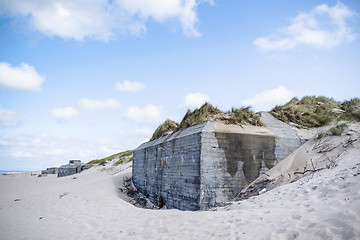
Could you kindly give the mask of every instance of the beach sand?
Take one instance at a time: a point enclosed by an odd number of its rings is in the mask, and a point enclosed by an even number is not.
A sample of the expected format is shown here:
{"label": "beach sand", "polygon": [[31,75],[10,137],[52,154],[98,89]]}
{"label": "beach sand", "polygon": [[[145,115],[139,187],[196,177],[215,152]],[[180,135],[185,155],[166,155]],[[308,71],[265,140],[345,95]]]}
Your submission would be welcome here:
{"label": "beach sand", "polygon": [[[23,239],[181,239],[323,239],[360,239],[360,145],[358,140],[346,148],[337,159],[337,166],[310,174],[293,183],[279,184],[277,188],[246,200],[231,203],[227,206],[209,211],[152,210],[137,208],[121,198],[119,188],[123,186],[123,176],[131,176],[131,163],[121,166],[115,171],[103,171],[101,166],[94,167],[79,174],[61,178],[50,175],[40,178],[26,174],[19,174],[15,176],[0,176],[0,240]],[[288,165],[284,164],[280,169],[286,173],[294,164],[295,155],[287,157]],[[278,171],[273,170],[274,177],[281,176]],[[306,160],[310,156],[300,156]]]}

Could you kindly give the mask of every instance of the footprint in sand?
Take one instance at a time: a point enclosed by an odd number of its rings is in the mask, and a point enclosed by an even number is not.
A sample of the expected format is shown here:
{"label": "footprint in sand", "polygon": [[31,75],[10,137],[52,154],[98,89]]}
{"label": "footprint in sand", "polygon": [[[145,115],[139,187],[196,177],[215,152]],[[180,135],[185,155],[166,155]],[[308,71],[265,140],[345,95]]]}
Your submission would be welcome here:
{"label": "footprint in sand", "polygon": [[304,204],[304,207],[308,208],[312,205],[309,204]]}
{"label": "footprint in sand", "polygon": [[292,214],[291,219],[298,220],[302,219],[301,218],[301,216],[299,215],[293,215]]}
{"label": "footprint in sand", "polygon": [[280,229],[275,232],[271,234],[270,239],[272,240],[276,240],[283,239],[290,240],[295,239],[299,237],[299,232],[292,230]]}
{"label": "footprint in sand", "polygon": [[307,229],[313,228],[316,224],[316,223],[311,222],[307,220],[305,220],[298,223],[300,224],[297,224],[297,227]]}

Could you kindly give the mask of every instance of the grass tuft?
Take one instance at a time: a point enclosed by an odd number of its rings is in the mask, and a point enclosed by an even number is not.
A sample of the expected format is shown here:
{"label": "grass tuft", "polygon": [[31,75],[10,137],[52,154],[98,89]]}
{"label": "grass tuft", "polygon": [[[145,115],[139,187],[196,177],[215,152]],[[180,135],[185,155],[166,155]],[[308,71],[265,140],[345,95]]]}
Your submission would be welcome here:
{"label": "grass tuft", "polygon": [[348,124],[344,123],[338,125],[337,126],[330,129],[330,133],[333,135],[337,136],[341,136],[345,129],[348,128]]}
{"label": "grass tuft", "polygon": [[324,137],[329,136],[341,136],[343,133],[349,126],[347,123],[343,123],[336,125],[337,126],[331,128],[327,131],[326,132],[322,132],[318,133],[315,139],[318,140]]}
{"label": "grass tuft", "polygon": [[161,137],[172,133],[178,129],[179,125],[177,122],[173,121],[168,119],[156,129],[152,136],[151,140],[157,139]]}
{"label": "grass tuft", "polygon": [[[87,163],[87,164],[92,165],[104,165],[109,162],[116,158],[120,158],[119,159],[118,161],[114,163],[114,165],[117,164],[116,166],[120,164],[129,162],[132,160],[133,150],[128,150],[126,151],[111,155],[111,156],[105,158],[93,160]],[[119,162],[118,164],[116,163]]]}
{"label": "grass tuft", "polygon": [[131,152],[131,155],[126,156],[118,158],[120,159],[114,163],[113,166],[116,166],[130,162],[133,160],[133,156]]}
{"label": "grass tuft", "polygon": [[334,99],[321,96],[318,97],[314,96],[306,96],[299,100],[295,97],[286,104],[282,106],[277,106],[270,111],[273,116],[285,122],[289,122],[293,123],[297,126],[303,128],[321,127],[329,124],[336,119],[337,119],[343,114],[341,108],[341,103],[334,100]]}
{"label": "grass tuft", "polygon": [[188,110],[187,112],[180,123],[179,128],[180,129],[184,129],[209,120],[213,120],[214,118],[223,113],[216,107],[215,107],[209,103],[204,103],[200,108],[193,110],[195,111]]}
{"label": "grass tuft", "polygon": [[182,120],[180,124],[170,120],[167,120],[157,128],[152,137],[151,140],[154,140],[163,136],[170,134],[179,130],[187,128],[206,121],[213,120],[218,120],[223,122],[227,124],[234,124],[238,125],[245,124],[249,124],[257,126],[261,126],[263,125],[260,120],[260,115],[253,112],[250,107],[245,107],[237,109],[233,109],[228,112],[223,112],[214,106],[209,103],[204,103],[201,107],[194,110],[195,111],[188,110]]}
{"label": "grass tuft", "polygon": [[263,124],[260,119],[260,114],[258,114],[254,113],[251,109],[251,107],[241,107],[243,108],[235,109],[233,107],[231,111],[227,112],[225,116],[221,118],[222,121],[228,124],[233,124],[240,125],[246,123],[256,126],[263,126]]}
{"label": "grass tuft", "polygon": [[341,109],[346,112],[346,117],[354,118],[359,121],[360,119],[360,99],[358,98],[354,98],[343,102],[341,105]]}

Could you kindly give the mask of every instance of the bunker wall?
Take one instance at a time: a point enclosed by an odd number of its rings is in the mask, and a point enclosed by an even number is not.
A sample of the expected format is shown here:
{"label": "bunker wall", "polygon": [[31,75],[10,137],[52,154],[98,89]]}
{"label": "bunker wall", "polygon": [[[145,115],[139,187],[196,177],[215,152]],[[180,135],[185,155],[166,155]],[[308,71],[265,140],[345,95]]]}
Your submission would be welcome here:
{"label": "bunker wall", "polygon": [[201,209],[208,209],[212,207],[221,206],[226,202],[231,200],[246,186],[258,177],[263,168],[269,169],[274,166],[275,158],[275,136],[243,134],[218,132],[205,132],[202,134],[201,145],[202,147],[201,152]]}
{"label": "bunker wall", "polygon": [[151,202],[160,207],[175,208],[182,210],[199,210],[200,186],[200,132],[172,139],[158,144],[145,147],[134,151],[133,172],[133,182],[140,192],[150,199]]}

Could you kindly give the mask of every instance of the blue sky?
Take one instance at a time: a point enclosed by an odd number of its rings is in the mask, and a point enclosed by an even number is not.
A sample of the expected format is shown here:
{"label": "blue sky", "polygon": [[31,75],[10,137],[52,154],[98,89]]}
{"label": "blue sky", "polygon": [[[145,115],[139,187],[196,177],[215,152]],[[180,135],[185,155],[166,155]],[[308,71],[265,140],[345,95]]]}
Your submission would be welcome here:
{"label": "blue sky", "polygon": [[180,121],[187,109],[193,109],[207,100],[224,110],[250,105],[257,111],[268,110],[277,104],[283,104],[295,96],[300,97],[307,95],[325,95],[341,101],[359,96],[360,77],[360,3],[356,0],[339,1],[231,0],[108,0],[77,1],[3,0],[0,4],[0,170],[37,170],[64,164],[70,159],[80,159],[84,162],[136,147],[151,137],[152,133],[161,122],[168,118]]}

